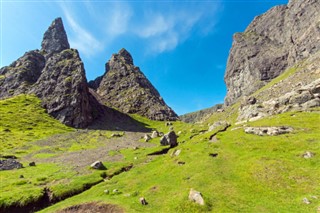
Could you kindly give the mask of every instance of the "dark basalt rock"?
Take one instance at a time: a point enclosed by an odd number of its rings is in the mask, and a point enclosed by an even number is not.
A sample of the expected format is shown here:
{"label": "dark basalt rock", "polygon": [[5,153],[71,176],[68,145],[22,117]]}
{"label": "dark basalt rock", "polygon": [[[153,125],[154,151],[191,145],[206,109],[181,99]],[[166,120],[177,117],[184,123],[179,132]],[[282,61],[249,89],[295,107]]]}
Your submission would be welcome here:
{"label": "dark basalt rock", "polygon": [[38,79],[45,65],[45,59],[43,55],[37,51],[31,51],[26,53],[21,57],[9,66],[4,67],[0,69],[0,99],[6,98],[24,93],[26,93],[30,88]]}
{"label": "dark basalt rock", "polygon": [[36,94],[42,101],[43,106],[46,108],[48,113],[65,124],[74,127],[86,127],[93,119],[91,106],[89,102],[89,93],[83,64],[77,50],[73,49],[67,49],[59,53],[53,55],[48,59],[45,67],[43,70],[42,74],[34,86],[29,93]]}
{"label": "dark basalt rock", "polygon": [[122,112],[127,113],[136,113],[154,120],[176,120],[179,118],[171,108],[167,106],[163,99],[161,98],[159,93],[140,70],[139,67],[134,66],[132,57],[129,52],[124,49],[121,49],[118,54],[113,54],[111,58],[106,65],[106,71],[104,75],[89,83],[90,87],[96,90],[97,93],[106,100],[104,103],[110,107],[116,108]]}
{"label": "dark basalt rock", "polygon": [[62,21],[63,20],[59,17],[60,18],[55,19],[49,27],[47,31],[45,33],[43,37],[43,40],[41,44],[42,49],[41,49],[45,54],[47,59],[49,57],[54,53],[58,53],[66,49],[69,49],[70,47],[64,27]]}
{"label": "dark basalt rock", "polygon": [[290,0],[288,5],[278,6],[274,7],[264,14],[255,18],[243,33],[236,33],[233,38],[233,43],[229,57],[225,76],[225,80],[228,90],[225,100],[225,104],[229,105],[233,103],[240,97],[244,95],[248,96],[266,84],[267,82],[281,74],[284,70],[299,61],[306,58],[320,50],[320,29],[319,25],[320,13],[320,1],[316,0]]}

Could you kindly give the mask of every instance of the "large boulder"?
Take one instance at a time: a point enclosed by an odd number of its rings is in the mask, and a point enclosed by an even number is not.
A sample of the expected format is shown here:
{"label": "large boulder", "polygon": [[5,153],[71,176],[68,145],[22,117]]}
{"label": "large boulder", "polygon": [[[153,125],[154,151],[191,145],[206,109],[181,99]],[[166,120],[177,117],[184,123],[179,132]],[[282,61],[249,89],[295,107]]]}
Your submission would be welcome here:
{"label": "large boulder", "polygon": [[177,140],[177,136],[174,131],[170,131],[170,132],[164,135],[160,140],[160,144],[165,146],[170,145],[171,149],[173,147],[176,147],[178,145]]}

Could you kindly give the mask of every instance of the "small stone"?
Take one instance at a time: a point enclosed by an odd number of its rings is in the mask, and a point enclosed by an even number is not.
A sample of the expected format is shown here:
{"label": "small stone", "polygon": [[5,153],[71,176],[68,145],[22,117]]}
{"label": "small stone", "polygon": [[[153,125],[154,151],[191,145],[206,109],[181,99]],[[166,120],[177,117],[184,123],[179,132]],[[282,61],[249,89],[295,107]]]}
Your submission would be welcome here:
{"label": "small stone", "polygon": [[172,157],[177,156],[181,153],[181,150],[175,150],[171,155]]}
{"label": "small stone", "polygon": [[119,192],[118,189],[114,189],[113,192],[115,194],[117,194]]}
{"label": "small stone", "polygon": [[185,162],[181,161],[178,161],[178,165],[185,165]]}
{"label": "small stone", "polygon": [[147,142],[152,139],[150,136],[151,135],[145,134],[144,137],[145,142]]}
{"label": "small stone", "polygon": [[314,153],[307,151],[307,152],[303,154],[303,157],[306,159],[312,158],[314,155]]}
{"label": "small stone", "polygon": [[140,197],[139,200],[142,205],[147,205],[148,204],[145,198],[144,197]]}
{"label": "small stone", "polygon": [[303,203],[307,204],[307,205],[312,203],[306,198],[303,198]]}
{"label": "small stone", "polygon": [[91,168],[96,169],[107,169],[105,167],[101,161],[96,161],[90,165]]}
{"label": "small stone", "polygon": [[29,166],[36,166],[35,162],[31,162],[30,161]]}
{"label": "small stone", "polygon": [[111,134],[111,137],[119,137],[123,136],[119,133],[115,133]]}
{"label": "small stone", "polygon": [[104,190],[105,195],[106,194],[109,194],[110,193],[108,189]]}
{"label": "small stone", "polygon": [[204,200],[200,192],[197,191],[193,189],[191,189],[189,193],[189,200],[190,200],[200,205],[204,205]]}
{"label": "small stone", "polygon": [[159,137],[159,132],[157,131],[153,131],[151,137],[151,138],[155,138]]}
{"label": "small stone", "polygon": [[133,150],[138,150],[140,148],[136,147],[133,147]]}
{"label": "small stone", "polygon": [[172,123],[171,122],[167,122],[166,125],[167,126],[172,126]]}

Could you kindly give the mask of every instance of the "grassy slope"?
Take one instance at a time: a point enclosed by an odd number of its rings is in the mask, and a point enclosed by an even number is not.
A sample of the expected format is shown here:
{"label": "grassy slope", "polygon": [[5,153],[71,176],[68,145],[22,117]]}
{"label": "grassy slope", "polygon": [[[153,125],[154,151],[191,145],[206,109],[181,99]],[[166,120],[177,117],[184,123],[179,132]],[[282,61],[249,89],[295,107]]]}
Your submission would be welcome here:
{"label": "grassy slope", "polygon": [[[242,128],[232,130],[236,126],[232,126],[225,132],[217,134],[218,142],[209,142],[210,133],[200,134],[211,124],[218,120],[227,120],[233,125],[236,119],[239,103],[228,108],[222,113],[216,113],[202,125],[194,125],[181,122],[173,122],[174,131],[182,131],[178,140],[180,144],[176,149],[183,150],[179,156],[171,157],[172,149],[168,154],[150,157],[146,155],[164,147],[143,148],[138,150],[128,149],[119,150],[124,157],[120,162],[104,162],[108,168],[107,172],[110,176],[124,166],[132,163],[133,167],[130,171],[114,177],[110,180],[99,184],[87,191],[43,210],[43,212],[53,212],[71,205],[93,201],[98,201],[117,204],[129,212],[262,212],[315,212],[320,204],[320,166],[320,131],[319,127],[320,115],[320,108],[316,109],[311,112],[291,112],[246,124],[252,126],[275,126],[284,125],[294,127],[294,132],[286,135],[264,137],[245,134]],[[75,191],[81,191],[86,184],[101,180],[101,171],[89,172],[86,176],[77,174],[71,169],[60,165],[47,163],[21,170],[1,171],[1,188],[0,199],[0,206],[19,201],[24,204],[42,194],[43,186],[49,187],[57,197]],[[0,102],[0,110],[6,110],[5,117],[1,117],[1,131],[0,140],[5,141],[5,147],[1,151],[10,154],[17,154],[21,156],[31,153],[36,153],[39,149],[31,141],[48,137],[52,134],[61,133],[68,134],[71,129],[60,124],[46,115],[40,106],[40,101],[32,97],[19,97]],[[84,141],[70,142],[70,146],[54,152],[54,155],[59,155],[66,151],[71,151],[99,146],[96,131],[88,132],[89,144]],[[133,118],[145,124],[149,127],[165,133],[169,130],[164,122],[152,121],[133,114]],[[206,206],[200,206],[188,201],[188,194],[191,188],[201,191],[206,202]],[[302,154],[306,151],[317,153],[312,159],[303,159]],[[52,125],[44,132],[36,127],[53,122],[56,127]],[[150,205],[142,206],[139,202],[139,197],[145,197]],[[50,158],[51,149],[49,153],[39,153],[38,157]],[[301,201],[305,196],[312,202],[309,206]],[[20,112],[26,111],[28,113],[17,116],[15,108],[19,108]],[[28,131],[30,119],[35,125],[33,130]],[[151,143],[159,144],[159,138],[151,139]],[[219,153],[216,158],[211,157],[208,153]],[[112,189],[117,189],[121,192],[117,194],[112,193]],[[21,179],[17,178],[21,173],[27,178]],[[111,191],[108,195],[104,193],[105,188]],[[9,142],[12,137],[16,143]],[[111,132],[102,132],[107,136]],[[177,162],[186,162],[182,166]],[[11,132],[2,131],[9,128]],[[28,149],[20,148],[27,145]],[[310,198],[317,195],[318,199]],[[25,117],[29,117],[27,123]],[[41,123],[42,118],[46,121]],[[40,114],[29,114],[36,112]],[[14,120],[15,124],[10,124]],[[118,153],[108,153],[112,155]],[[8,141],[11,145],[7,146]]]}
{"label": "grassy slope", "polygon": [[[124,208],[129,212],[204,212],[208,211],[225,212],[314,212],[319,204],[319,200],[312,199],[311,196],[320,197],[320,174],[319,167],[320,159],[319,154],[310,159],[305,159],[300,156],[306,151],[311,151],[315,153],[320,153],[319,139],[320,131],[318,125],[320,118],[319,111],[305,113],[288,113],[259,121],[251,123],[252,126],[268,126],[289,125],[295,128],[295,132],[285,135],[264,137],[245,134],[243,129],[229,130],[218,135],[219,142],[215,143],[209,142],[207,134],[199,135],[188,141],[179,145],[178,149],[183,150],[178,157],[171,157],[172,150],[166,155],[157,156],[150,161],[135,166],[131,171],[115,177],[111,180],[100,184],[82,194],[69,199],[42,211],[49,212],[71,205],[91,201],[99,201],[117,204]],[[188,193],[191,187],[202,192],[207,206],[201,207],[188,201]],[[143,207],[139,202],[139,197],[145,197],[150,204]],[[103,194],[105,189],[111,190],[118,189],[121,194]],[[313,202],[309,205],[301,203],[304,196]],[[214,158],[210,157],[208,153],[218,153],[218,157]],[[123,154],[133,157],[132,153],[124,152]],[[179,165],[177,161],[184,161],[185,165]]]}
{"label": "grassy slope", "polygon": [[8,153],[18,155],[20,154],[19,149],[24,146],[28,146],[30,141],[42,139],[55,134],[64,133],[72,131],[72,129],[62,124],[58,121],[50,117],[41,106],[39,99],[33,96],[18,95],[20,96],[0,101],[0,141],[1,145],[0,149],[0,153],[4,154]]}

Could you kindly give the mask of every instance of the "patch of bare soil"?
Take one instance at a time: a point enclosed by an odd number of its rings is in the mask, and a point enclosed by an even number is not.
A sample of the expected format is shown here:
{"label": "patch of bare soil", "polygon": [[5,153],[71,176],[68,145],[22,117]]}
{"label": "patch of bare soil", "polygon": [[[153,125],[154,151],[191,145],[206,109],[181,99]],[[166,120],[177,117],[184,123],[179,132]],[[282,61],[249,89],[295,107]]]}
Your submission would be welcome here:
{"label": "patch of bare soil", "polygon": [[55,213],[124,213],[123,209],[122,209],[118,206],[111,204],[105,204],[93,202],[92,203],[88,203],[77,205],[72,206],[64,209],[57,212]]}
{"label": "patch of bare soil", "polygon": [[[75,170],[80,173],[88,172],[87,167],[96,161],[107,161],[111,162],[120,161],[123,157],[120,153],[118,154],[109,155],[110,151],[117,152],[123,149],[132,148],[132,149],[136,148],[149,147],[156,146],[151,143],[139,142],[139,138],[143,137],[144,133],[140,132],[125,132],[125,134],[121,137],[108,138],[103,136],[99,137],[99,147],[70,152],[58,153],[58,155],[53,157],[42,159],[33,159],[32,156],[26,156],[24,160],[35,161],[42,163],[51,162],[61,164],[67,166],[71,166]],[[50,139],[40,141],[36,144],[42,146],[48,146],[50,143],[53,147],[55,143],[60,146],[69,146],[72,144],[66,144],[73,140],[73,142],[78,139],[79,141],[90,140],[85,138],[87,137],[88,133],[83,132],[73,133],[62,135],[60,135]],[[44,150],[39,150],[37,153],[49,152],[44,147]]]}

